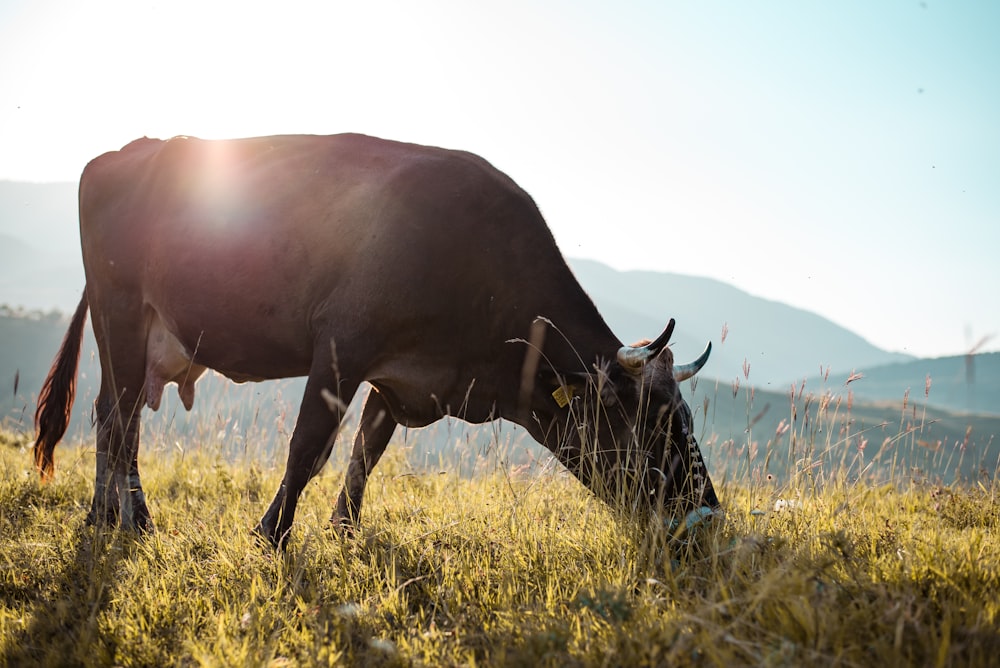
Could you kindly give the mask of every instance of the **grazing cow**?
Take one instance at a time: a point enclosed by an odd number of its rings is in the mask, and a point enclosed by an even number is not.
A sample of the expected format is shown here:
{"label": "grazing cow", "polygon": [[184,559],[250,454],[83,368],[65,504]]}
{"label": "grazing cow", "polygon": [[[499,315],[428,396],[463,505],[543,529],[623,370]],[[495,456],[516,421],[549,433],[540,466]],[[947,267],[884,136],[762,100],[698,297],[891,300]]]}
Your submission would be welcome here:
{"label": "grazing cow", "polygon": [[96,485],[88,520],[142,530],[153,528],[136,466],[141,406],[158,409],[165,385],[175,382],[186,410],[193,406],[196,379],[208,368],[239,382],[307,375],[307,382],[281,485],[256,530],[274,545],[284,546],[302,489],[327,461],[345,408],[364,380],[373,387],[364,405],[347,475],[332,521],[348,530],[358,522],[365,482],[398,424],[418,428],[449,414],[477,424],[503,417],[521,425],[598,496],[620,507],[680,511],[719,504],[692,433],[693,419],[677,385],[704,365],[711,347],[694,363],[676,367],[667,344],[674,322],[653,342],[623,347],[571,273],[532,198],[504,174],[474,154],[349,134],[332,136],[279,136],[221,141],[140,139],[89,162],[81,177],[78,203],[86,288],[38,401],[35,459],[44,480],[54,474],[53,448],[65,431],[73,400],[81,337],[89,306],[103,376],[96,404],[97,443]]}

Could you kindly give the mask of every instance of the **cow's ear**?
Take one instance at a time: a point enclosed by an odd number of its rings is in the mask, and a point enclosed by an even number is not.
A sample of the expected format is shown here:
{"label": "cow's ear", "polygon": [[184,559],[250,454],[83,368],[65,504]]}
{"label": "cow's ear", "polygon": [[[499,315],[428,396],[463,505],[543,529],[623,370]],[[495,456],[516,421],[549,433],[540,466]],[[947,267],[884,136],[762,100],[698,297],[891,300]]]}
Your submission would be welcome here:
{"label": "cow's ear", "polygon": [[539,385],[552,395],[553,400],[562,408],[566,407],[575,397],[583,396],[587,390],[588,384],[593,382],[591,375],[579,372],[561,373],[551,368],[547,367],[538,371]]}
{"label": "cow's ear", "polygon": [[561,373],[549,368],[539,371],[540,382],[551,392],[553,398],[560,407],[565,407],[573,398],[588,395],[592,397],[599,396],[602,404],[606,407],[616,406],[620,402],[613,373],[603,369],[597,369],[590,373],[579,372]]}

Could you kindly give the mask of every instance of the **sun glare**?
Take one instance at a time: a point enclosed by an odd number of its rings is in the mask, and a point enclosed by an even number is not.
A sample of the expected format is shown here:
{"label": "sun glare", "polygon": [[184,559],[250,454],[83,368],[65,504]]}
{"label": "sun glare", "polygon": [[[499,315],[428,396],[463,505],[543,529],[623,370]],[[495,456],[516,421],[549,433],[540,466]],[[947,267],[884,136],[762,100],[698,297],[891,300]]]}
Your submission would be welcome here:
{"label": "sun glare", "polygon": [[248,199],[247,186],[239,174],[238,158],[232,143],[207,141],[195,138],[180,137],[169,140],[187,154],[196,154],[195,169],[187,176],[202,224],[220,230],[228,230],[242,220],[245,209],[244,202]]}

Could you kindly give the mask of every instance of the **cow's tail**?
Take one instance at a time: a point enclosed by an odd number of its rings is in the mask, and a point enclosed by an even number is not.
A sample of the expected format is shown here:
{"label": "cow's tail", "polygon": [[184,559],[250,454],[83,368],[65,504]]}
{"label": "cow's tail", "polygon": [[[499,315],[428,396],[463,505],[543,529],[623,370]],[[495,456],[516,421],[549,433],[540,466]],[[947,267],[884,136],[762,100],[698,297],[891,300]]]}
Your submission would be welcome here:
{"label": "cow's tail", "polygon": [[85,289],[59,350],[40,392],[35,416],[36,438],[34,449],[35,462],[44,483],[54,476],[54,462],[53,453],[56,445],[65,433],[69,423],[75,396],[77,377],[83,332],[89,305]]}

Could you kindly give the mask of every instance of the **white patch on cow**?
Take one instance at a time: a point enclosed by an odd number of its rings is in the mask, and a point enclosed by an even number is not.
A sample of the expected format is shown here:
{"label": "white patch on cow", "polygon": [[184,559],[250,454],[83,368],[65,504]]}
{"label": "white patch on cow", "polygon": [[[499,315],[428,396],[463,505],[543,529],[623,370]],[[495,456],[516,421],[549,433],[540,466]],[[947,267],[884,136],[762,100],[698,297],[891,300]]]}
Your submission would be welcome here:
{"label": "white patch on cow", "polygon": [[206,371],[206,367],[194,363],[185,347],[169,330],[158,315],[154,314],[147,336],[145,387],[147,405],[154,410],[158,410],[165,385],[171,382],[177,383],[179,396],[186,410],[190,410],[193,406],[195,381]]}

